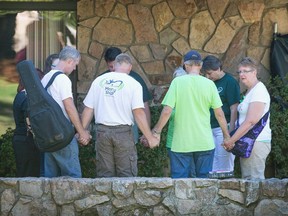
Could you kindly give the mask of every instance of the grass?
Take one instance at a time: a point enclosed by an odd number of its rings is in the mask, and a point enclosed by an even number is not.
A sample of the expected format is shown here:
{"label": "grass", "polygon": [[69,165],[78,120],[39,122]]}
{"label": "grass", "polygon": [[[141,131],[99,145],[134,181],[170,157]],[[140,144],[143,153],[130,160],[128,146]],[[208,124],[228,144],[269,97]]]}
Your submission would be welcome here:
{"label": "grass", "polygon": [[15,125],[13,117],[13,110],[12,106],[14,98],[16,94],[16,90],[18,85],[17,83],[13,83],[5,81],[4,79],[0,77],[0,135],[4,134],[9,127],[11,128],[15,128]]}

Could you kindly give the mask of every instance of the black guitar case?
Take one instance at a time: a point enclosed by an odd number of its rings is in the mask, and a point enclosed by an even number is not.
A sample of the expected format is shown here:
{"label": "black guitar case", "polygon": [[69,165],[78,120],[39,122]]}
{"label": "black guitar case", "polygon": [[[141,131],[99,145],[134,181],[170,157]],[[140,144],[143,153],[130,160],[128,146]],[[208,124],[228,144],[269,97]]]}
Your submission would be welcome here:
{"label": "black guitar case", "polygon": [[[57,102],[50,96],[43,86],[37,74],[35,67],[31,61],[26,60],[17,64],[17,69],[19,73],[27,93],[28,111],[28,115],[34,136],[35,143],[39,150],[43,152],[53,152],[61,149],[68,145],[74,137],[75,131],[70,121],[66,118]],[[52,77],[50,81],[50,86],[56,76],[54,78]]]}

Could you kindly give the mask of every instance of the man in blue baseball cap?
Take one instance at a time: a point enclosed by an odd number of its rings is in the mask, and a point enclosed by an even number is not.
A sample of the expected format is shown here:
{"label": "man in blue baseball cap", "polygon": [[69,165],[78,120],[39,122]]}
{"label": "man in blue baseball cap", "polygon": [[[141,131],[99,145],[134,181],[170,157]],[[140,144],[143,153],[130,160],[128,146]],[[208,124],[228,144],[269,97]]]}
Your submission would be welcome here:
{"label": "man in blue baseball cap", "polygon": [[214,82],[200,75],[200,71],[202,66],[202,59],[200,53],[194,50],[190,50],[184,57],[184,64],[187,75],[178,77],[173,80],[167,93],[162,103],[164,107],[157,123],[153,129],[154,134],[159,134],[167,122],[173,109],[175,108],[174,127],[174,131],[171,149],[171,178],[187,178],[191,177],[206,178],[212,169],[214,151],[215,147],[210,124],[210,107],[214,110],[215,116],[223,132],[224,139],[230,139],[224,114],[221,108],[222,104]]}

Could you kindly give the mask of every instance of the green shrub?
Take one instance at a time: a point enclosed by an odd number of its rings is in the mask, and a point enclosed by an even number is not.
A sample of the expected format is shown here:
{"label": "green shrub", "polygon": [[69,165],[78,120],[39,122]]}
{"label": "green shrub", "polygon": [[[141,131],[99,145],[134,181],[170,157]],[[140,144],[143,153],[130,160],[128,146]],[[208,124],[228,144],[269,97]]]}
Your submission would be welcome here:
{"label": "green shrub", "polygon": [[266,84],[271,97],[271,101],[270,118],[271,123],[270,124],[272,132],[272,149],[267,161],[267,166],[274,169],[274,176],[278,178],[288,178],[288,158],[287,154],[288,148],[288,85],[283,82],[279,77],[275,77],[277,78],[272,79]]}
{"label": "green shrub", "polygon": [[82,172],[82,176],[85,178],[95,178],[96,176],[96,167],[95,150],[95,146],[94,142],[91,141],[89,145],[85,146],[79,146],[79,158]]}
{"label": "green shrub", "polygon": [[[167,124],[163,129],[161,135],[161,139],[159,147],[152,149],[144,147],[143,145],[139,143],[137,144],[138,160],[138,174],[139,176],[148,177],[158,177],[169,176],[169,160],[167,155],[166,144],[167,128],[168,122]],[[160,116],[160,114],[162,110],[162,106],[152,106],[154,107],[150,107],[151,115],[151,126],[153,127],[157,122]]]}
{"label": "green shrub", "polygon": [[[14,152],[13,148],[12,141],[14,130],[15,129],[8,128],[5,134],[1,135],[0,140],[0,177],[15,177],[16,175],[16,166]],[[94,145],[88,145],[83,147],[79,147],[79,157],[81,165],[83,177],[95,178],[95,156]]]}
{"label": "green shrub", "polygon": [[12,145],[12,141],[14,130],[10,128],[8,128],[5,134],[1,135],[0,140],[0,176],[3,177],[15,177],[16,175],[16,165],[13,147]]}

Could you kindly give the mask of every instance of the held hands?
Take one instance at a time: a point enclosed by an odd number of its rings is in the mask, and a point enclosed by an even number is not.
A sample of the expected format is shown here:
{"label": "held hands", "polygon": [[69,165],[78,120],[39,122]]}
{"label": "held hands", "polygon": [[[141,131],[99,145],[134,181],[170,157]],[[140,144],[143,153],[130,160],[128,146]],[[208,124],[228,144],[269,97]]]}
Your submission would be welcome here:
{"label": "held hands", "polygon": [[79,143],[79,144],[84,146],[88,144],[89,144],[90,141],[92,137],[90,134],[91,133],[87,130],[84,130],[84,132],[78,134],[78,133],[75,135]]}
{"label": "held hands", "polygon": [[149,141],[148,139],[149,145],[149,147],[152,148],[158,147],[160,143],[160,134],[159,136],[155,136],[155,134],[153,134],[150,139]]}
{"label": "held hands", "polygon": [[144,135],[140,137],[140,141],[143,145],[144,147],[148,147],[153,148],[158,147],[160,143],[160,134],[157,134],[152,131],[152,135],[148,138],[147,139]]}
{"label": "held hands", "polygon": [[235,143],[232,142],[230,138],[225,138],[222,145],[223,147],[226,151],[230,151],[234,148],[235,144]]}
{"label": "held hands", "polygon": [[140,142],[144,147],[148,148],[149,146],[149,145],[148,141],[144,135],[143,134],[140,138]]}

